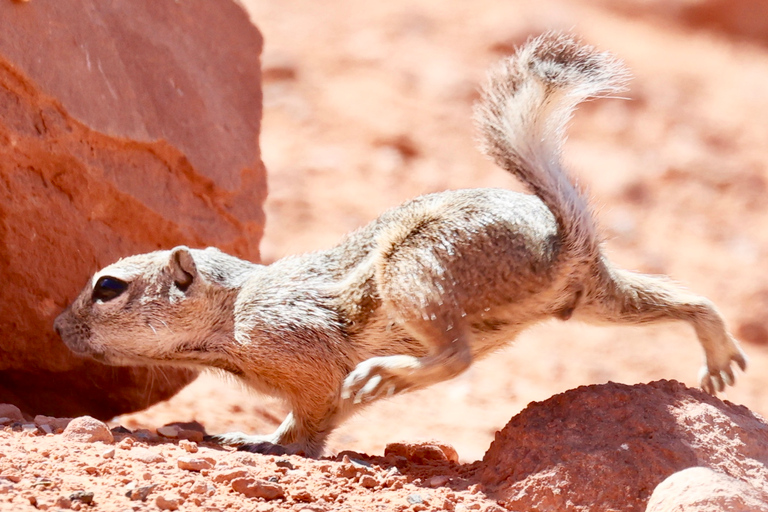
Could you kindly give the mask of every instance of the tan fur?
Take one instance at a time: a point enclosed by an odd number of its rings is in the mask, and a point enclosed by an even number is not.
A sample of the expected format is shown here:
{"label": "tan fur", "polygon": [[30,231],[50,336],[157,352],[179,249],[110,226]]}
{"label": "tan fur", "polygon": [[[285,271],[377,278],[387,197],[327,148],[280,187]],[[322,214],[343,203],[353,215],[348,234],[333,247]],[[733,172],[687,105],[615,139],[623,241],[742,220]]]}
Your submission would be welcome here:
{"label": "tan fur", "polygon": [[520,331],[547,318],[575,318],[590,322],[640,324],[665,320],[684,320],[693,325],[707,357],[700,384],[711,393],[733,383],[732,362],[744,369],[747,361],[713,305],[706,299],[687,292],[667,280],[616,269],[605,259],[587,203],[561,166],[559,157],[567,122],[579,101],[620,90],[627,74],[614,58],[563,35],[547,34],[528,43],[491,73],[476,111],[484,151],[527,184],[535,196],[494,189],[451,191],[419,197],[382,215],[329,250],[285,258],[267,266],[248,263],[213,249],[197,250],[184,247],[126,258],[98,272],[71,306],[56,320],[56,329],[73,351],[112,364],[171,364],[218,368],[235,375],[257,390],[284,398],[293,410],[276,432],[267,436],[225,434],[219,439],[257,451],[283,449],[315,456],[321,453],[327,435],[355,409],[378,398],[429,385],[458,375],[475,360],[511,342]]}

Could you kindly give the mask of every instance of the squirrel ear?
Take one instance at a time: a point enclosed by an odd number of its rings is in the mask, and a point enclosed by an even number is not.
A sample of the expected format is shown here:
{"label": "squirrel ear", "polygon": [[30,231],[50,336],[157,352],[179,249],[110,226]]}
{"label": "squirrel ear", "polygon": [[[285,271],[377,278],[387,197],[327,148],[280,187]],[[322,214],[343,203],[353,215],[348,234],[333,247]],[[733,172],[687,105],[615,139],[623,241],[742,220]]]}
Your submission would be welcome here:
{"label": "squirrel ear", "polygon": [[175,248],[171,251],[169,265],[170,270],[175,283],[181,291],[185,291],[197,277],[197,270],[195,262],[189,248],[185,246],[180,246]]}

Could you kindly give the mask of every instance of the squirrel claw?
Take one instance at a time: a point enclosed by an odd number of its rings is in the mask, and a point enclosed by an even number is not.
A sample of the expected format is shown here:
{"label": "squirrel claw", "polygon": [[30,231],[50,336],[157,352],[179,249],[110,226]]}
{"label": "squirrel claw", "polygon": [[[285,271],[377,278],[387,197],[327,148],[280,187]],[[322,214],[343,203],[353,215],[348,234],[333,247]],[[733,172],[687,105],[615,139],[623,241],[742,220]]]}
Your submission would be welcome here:
{"label": "squirrel claw", "polygon": [[393,356],[372,358],[361,363],[348,375],[343,384],[341,392],[341,399],[346,401],[351,399],[354,404],[369,403],[379,398],[392,396],[412,387],[400,374],[404,370],[409,370],[413,368],[415,359],[408,356]]}
{"label": "squirrel claw", "polygon": [[746,357],[740,349],[736,348],[737,351],[730,356],[725,364],[717,366],[708,364],[703,366],[700,371],[699,376],[700,385],[703,390],[708,393],[714,395],[725,390],[726,386],[733,386],[736,380],[734,372],[731,364],[735,362],[738,367],[743,371],[746,369],[747,363]]}

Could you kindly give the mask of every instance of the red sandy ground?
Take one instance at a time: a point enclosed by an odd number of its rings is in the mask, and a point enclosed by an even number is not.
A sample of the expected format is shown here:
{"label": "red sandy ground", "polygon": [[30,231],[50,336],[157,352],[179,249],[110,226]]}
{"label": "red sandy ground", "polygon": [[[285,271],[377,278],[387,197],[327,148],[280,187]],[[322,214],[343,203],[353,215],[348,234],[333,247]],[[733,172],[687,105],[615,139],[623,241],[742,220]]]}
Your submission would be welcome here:
{"label": "red sandy ground", "polygon": [[[611,258],[625,267],[669,275],[718,304],[734,331],[745,339],[751,367],[726,397],[768,417],[768,331],[762,326],[768,310],[768,281],[763,272],[768,246],[767,180],[768,141],[768,47],[681,25],[673,19],[619,13],[598,2],[545,0],[526,1],[478,0],[360,2],[344,0],[322,2],[245,0],[245,4],[265,37],[264,117],[261,146],[270,181],[267,232],[261,248],[266,262],[297,252],[325,248],[382,211],[416,195],[451,188],[494,186],[519,189],[518,183],[483,158],[474,148],[470,108],[487,67],[530,35],[552,27],[570,29],[624,59],[635,76],[625,100],[602,100],[586,105],[576,114],[565,153],[573,173],[590,189]],[[528,403],[583,384],[611,381],[634,383],[670,377],[694,386],[702,354],[692,331],[685,325],[670,324],[647,327],[595,327],[571,323],[550,322],[528,331],[511,347],[479,363],[458,378],[422,391],[378,403],[336,430],[327,446],[328,455],[347,449],[379,456],[388,442],[436,438],[455,447],[462,462],[480,459],[497,431]],[[231,431],[264,432],[274,429],[287,411],[278,401],[253,395],[217,375],[205,375],[170,401],[113,421],[131,428],[155,428],[171,421],[200,421],[210,433]],[[82,468],[105,447],[62,446],[55,438],[0,434],[10,449],[45,451]],[[96,471],[126,472],[122,480],[159,481],[171,490],[195,485],[195,477],[173,469],[162,471],[115,459]],[[121,501],[115,490],[115,509],[102,500],[99,510],[125,510],[140,502]],[[349,508],[377,510],[388,502],[373,502],[373,495]],[[319,463],[289,458],[311,476]],[[180,455],[178,446],[160,446],[167,460]],[[189,510],[224,507],[211,502]],[[229,507],[256,507],[247,500]],[[438,498],[451,501],[442,489]]]}

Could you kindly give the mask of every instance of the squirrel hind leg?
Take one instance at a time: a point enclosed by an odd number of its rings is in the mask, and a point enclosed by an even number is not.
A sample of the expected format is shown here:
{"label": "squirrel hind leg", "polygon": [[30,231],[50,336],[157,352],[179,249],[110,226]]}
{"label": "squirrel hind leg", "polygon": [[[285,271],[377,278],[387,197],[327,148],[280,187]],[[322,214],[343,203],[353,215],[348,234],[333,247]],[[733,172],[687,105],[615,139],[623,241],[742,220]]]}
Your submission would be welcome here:
{"label": "squirrel hind leg", "polygon": [[707,393],[714,394],[735,382],[734,363],[742,370],[746,369],[747,360],[737,341],[729,333],[722,317],[713,304],[706,298],[689,292],[664,277],[645,275],[611,267],[606,262],[597,273],[597,283],[592,285],[593,290],[576,311],[580,319],[585,321],[610,322],[629,324],[645,324],[663,321],[680,320],[687,322],[694,328],[705,355],[705,364],[699,374],[700,385]]}
{"label": "squirrel hind leg", "polygon": [[403,325],[414,337],[426,346],[429,355],[421,357],[404,354],[373,357],[362,362],[348,375],[343,384],[341,394],[342,403],[365,404],[378,399],[429,386],[436,383],[450,379],[465,371],[472,364],[472,359],[468,329],[462,328],[457,324],[448,329],[436,318],[418,324],[410,323]]}
{"label": "squirrel hind leg", "polygon": [[412,230],[390,238],[390,244],[383,249],[376,273],[377,287],[386,315],[402,328],[423,349],[408,353],[392,350],[389,355],[372,357],[359,363],[345,379],[341,391],[341,407],[345,410],[385,397],[428,386],[457,376],[472,364],[471,335],[465,315],[456,298],[455,282],[450,277],[450,267],[424,239],[439,238],[439,227],[430,221],[423,224],[419,230]]}

